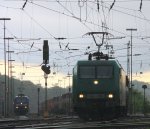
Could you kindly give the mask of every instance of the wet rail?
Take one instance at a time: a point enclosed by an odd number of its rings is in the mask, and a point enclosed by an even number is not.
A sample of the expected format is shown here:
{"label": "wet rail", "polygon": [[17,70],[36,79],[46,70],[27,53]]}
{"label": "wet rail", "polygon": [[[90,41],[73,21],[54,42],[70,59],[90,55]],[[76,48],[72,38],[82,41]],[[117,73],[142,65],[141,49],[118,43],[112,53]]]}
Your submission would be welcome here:
{"label": "wet rail", "polygon": [[0,121],[0,129],[150,129],[150,117],[146,117],[140,116],[137,117],[133,116],[116,119],[105,121],[84,121],[75,116],[54,116],[56,117],[46,118],[38,118],[34,119],[29,118],[23,119],[13,119]]}

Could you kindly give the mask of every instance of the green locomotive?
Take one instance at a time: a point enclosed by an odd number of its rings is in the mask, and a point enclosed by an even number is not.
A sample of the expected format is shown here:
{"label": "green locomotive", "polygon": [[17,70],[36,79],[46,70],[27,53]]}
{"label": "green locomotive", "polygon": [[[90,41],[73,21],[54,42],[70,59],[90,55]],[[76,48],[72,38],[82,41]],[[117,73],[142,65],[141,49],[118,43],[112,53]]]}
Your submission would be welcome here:
{"label": "green locomotive", "polygon": [[111,118],[118,117],[122,115],[126,115],[127,113],[127,108],[128,102],[127,104],[128,97],[128,93],[127,78],[125,73],[119,62],[113,59],[109,60],[88,60],[78,61],[74,68],[73,69],[73,89],[72,93],[73,101],[73,107],[74,111],[78,114],[80,118],[87,119],[92,118],[90,119],[107,118]]}

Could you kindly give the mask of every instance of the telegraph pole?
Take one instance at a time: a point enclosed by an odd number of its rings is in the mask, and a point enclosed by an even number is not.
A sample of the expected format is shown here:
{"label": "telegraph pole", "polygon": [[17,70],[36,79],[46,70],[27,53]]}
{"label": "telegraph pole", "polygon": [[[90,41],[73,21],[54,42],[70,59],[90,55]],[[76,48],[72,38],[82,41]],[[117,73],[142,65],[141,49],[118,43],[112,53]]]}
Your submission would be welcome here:
{"label": "telegraph pole", "polygon": [[130,84],[130,91],[131,103],[130,102],[131,106],[130,108],[132,108],[130,110],[132,115],[133,110],[133,106],[131,105],[133,105],[132,100],[132,85],[133,87],[132,80],[132,37],[133,39],[132,33],[133,31],[137,31],[137,29],[129,28],[130,29],[126,29],[126,31],[131,31],[131,68],[130,66],[131,70],[131,74],[130,77],[131,75]]}
{"label": "telegraph pole", "polygon": [[8,20],[12,20],[9,18],[0,18],[0,20],[3,20],[4,22],[4,65],[5,75],[4,88],[5,86],[4,91],[5,89],[4,98],[4,117],[5,117],[8,115],[7,112],[8,114],[7,109],[7,105],[8,107],[7,102],[7,92],[6,79],[6,49],[5,36],[5,29],[6,31],[5,22]]}

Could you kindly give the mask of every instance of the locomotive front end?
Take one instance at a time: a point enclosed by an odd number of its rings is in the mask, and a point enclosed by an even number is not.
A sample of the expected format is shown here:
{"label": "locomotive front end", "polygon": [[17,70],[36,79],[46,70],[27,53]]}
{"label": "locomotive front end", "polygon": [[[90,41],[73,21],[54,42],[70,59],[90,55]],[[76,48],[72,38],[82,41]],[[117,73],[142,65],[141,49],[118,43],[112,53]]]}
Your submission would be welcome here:
{"label": "locomotive front end", "polygon": [[113,117],[119,114],[120,108],[120,69],[116,63],[115,61],[79,61],[74,69],[73,74],[73,106],[74,110],[80,117],[84,119],[88,118],[92,118],[92,119],[96,118],[109,117]]}

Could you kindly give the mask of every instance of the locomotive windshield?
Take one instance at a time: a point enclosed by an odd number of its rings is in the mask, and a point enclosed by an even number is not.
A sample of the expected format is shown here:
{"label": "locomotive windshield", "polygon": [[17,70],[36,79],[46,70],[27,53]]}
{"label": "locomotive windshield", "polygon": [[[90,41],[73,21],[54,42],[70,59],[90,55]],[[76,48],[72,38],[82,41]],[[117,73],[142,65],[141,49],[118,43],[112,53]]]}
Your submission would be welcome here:
{"label": "locomotive windshield", "polygon": [[15,99],[16,103],[22,103],[20,102],[24,103],[27,103],[28,101],[29,100],[25,97],[19,97]]}
{"label": "locomotive windshield", "polygon": [[113,67],[111,66],[98,66],[97,69],[97,78],[111,78],[112,76],[113,71]]}
{"label": "locomotive windshield", "polygon": [[95,67],[93,66],[80,66],[79,69],[79,77],[82,78],[95,78]]}
{"label": "locomotive windshield", "polygon": [[79,69],[79,78],[112,78],[113,74],[113,67],[111,66],[80,66]]}

